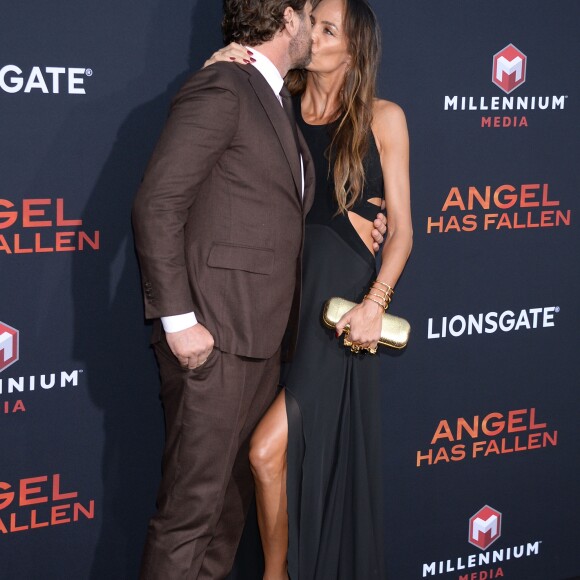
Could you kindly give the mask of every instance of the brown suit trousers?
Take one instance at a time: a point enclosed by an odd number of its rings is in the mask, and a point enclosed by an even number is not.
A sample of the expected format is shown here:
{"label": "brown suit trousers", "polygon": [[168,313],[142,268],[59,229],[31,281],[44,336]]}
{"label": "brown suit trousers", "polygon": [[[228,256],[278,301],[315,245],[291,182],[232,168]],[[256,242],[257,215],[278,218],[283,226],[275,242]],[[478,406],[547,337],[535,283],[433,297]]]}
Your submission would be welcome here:
{"label": "brown suit trousers", "polygon": [[162,378],[161,396],[166,416],[166,442],[163,461],[163,478],[158,495],[158,511],[149,523],[148,538],[141,571],[141,580],[217,580],[225,577],[231,569],[253,492],[253,484],[248,457],[248,444],[253,428],[275,397],[279,373],[279,353],[269,359],[251,359],[214,350],[205,364],[192,371],[180,366],[163,338],[155,347]]}

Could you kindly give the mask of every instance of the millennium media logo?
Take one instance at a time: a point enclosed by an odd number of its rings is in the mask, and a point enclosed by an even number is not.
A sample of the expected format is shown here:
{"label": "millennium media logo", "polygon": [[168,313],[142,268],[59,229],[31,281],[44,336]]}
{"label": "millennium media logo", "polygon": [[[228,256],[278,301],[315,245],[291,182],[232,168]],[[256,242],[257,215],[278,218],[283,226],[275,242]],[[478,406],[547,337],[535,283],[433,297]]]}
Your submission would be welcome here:
{"label": "millennium media logo", "polygon": [[509,94],[525,82],[527,57],[517,48],[513,44],[509,44],[493,56],[493,69],[492,82],[507,94]]}
{"label": "millennium media logo", "polygon": [[0,373],[19,360],[19,331],[16,329],[0,321]]}
{"label": "millennium media logo", "polygon": [[[469,519],[469,543],[481,550],[477,553],[463,554],[436,561],[426,562],[422,565],[422,578],[454,573],[459,580],[493,580],[506,577],[503,568],[505,562],[539,556],[542,540],[524,541],[508,546],[498,547],[488,550],[491,545],[501,537],[502,513],[486,504]],[[519,578],[524,576],[513,576]]]}
{"label": "millennium media logo", "polygon": [[20,331],[0,321],[0,374],[0,415],[13,415],[22,413],[27,411],[27,398],[36,396],[38,392],[53,391],[78,386],[83,377],[84,369],[60,370],[31,375],[11,376],[2,372],[18,361],[20,356]]}
{"label": "millennium media logo", "polygon": [[[518,91],[517,97],[511,94],[526,82],[528,58],[519,48],[510,43],[493,55],[492,62],[492,83],[502,91],[504,95],[477,94],[478,89],[471,86],[465,87],[466,95],[444,95],[444,111],[480,112],[480,128],[515,128],[528,127],[528,116],[544,110],[564,110],[568,96],[564,94],[542,95],[529,95]],[[485,87],[481,87],[482,92],[487,92]]]}
{"label": "millennium media logo", "polygon": [[483,550],[487,549],[491,545],[501,536],[501,524],[502,514],[490,506],[486,505],[470,518],[469,523],[469,543]]}

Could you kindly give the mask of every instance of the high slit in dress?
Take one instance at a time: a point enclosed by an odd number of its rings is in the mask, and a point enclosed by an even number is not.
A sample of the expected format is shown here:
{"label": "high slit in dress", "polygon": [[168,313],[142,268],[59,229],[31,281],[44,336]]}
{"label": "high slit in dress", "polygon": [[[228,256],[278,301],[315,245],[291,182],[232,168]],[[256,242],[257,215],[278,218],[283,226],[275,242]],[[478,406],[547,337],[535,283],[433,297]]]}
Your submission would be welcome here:
{"label": "high slit in dress", "polygon": [[[303,264],[303,283],[298,344],[294,359],[283,369],[288,425],[288,469],[287,482],[289,529],[288,569],[291,580],[368,580],[385,578],[382,526],[381,486],[379,355],[353,354],[332,331],[323,326],[321,319],[324,302],[333,295],[360,303],[376,276],[376,259],[360,238],[347,215],[337,215],[333,181],[326,155],[335,125],[308,125],[303,121],[298,98],[294,103],[297,121],[306,139],[314,159],[317,179],[315,201],[307,217]],[[362,197],[352,211],[372,222],[379,209],[367,199],[385,197],[379,154],[371,133],[365,161],[366,182]]]}

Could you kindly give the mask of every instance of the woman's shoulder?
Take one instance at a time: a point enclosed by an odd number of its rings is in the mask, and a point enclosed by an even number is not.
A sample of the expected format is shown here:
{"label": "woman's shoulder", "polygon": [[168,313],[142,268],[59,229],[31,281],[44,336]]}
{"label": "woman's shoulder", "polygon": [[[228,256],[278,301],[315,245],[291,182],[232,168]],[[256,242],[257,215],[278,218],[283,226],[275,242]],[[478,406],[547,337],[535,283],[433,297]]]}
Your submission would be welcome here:
{"label": "woman's shoulder", "polygon": [[392,123],[396,124],[402,122],[406,124],[405,114],[402,108],[394,102],[383,99],[375,98],[373,102],[373,123]]}
{"label": "woman's shoulder", "polygon": [[376,98],[373,103],[373,114],[372,129],[376,139],[381,144],[385,144],[393,140],[398,140],[402,137],[405,138],[407,134],[407,126],[405,114],[402,108],[397,104],[391,101]]}

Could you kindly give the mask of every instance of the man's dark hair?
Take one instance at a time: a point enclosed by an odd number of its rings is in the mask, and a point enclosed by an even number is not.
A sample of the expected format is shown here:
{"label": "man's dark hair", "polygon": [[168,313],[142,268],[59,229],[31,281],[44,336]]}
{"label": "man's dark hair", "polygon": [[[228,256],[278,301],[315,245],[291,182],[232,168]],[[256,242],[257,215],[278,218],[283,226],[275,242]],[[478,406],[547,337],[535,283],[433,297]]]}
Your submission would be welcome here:
{"label": "man's dark hair", "polygon": [[224,16],[222,22],[222,29],[225,43],[236,42],[244,45],[253,46],[261,44],[272,39],[276,33],[284,27],[284,12],[288,6],[301,13],[307,0],[224,0]]}

